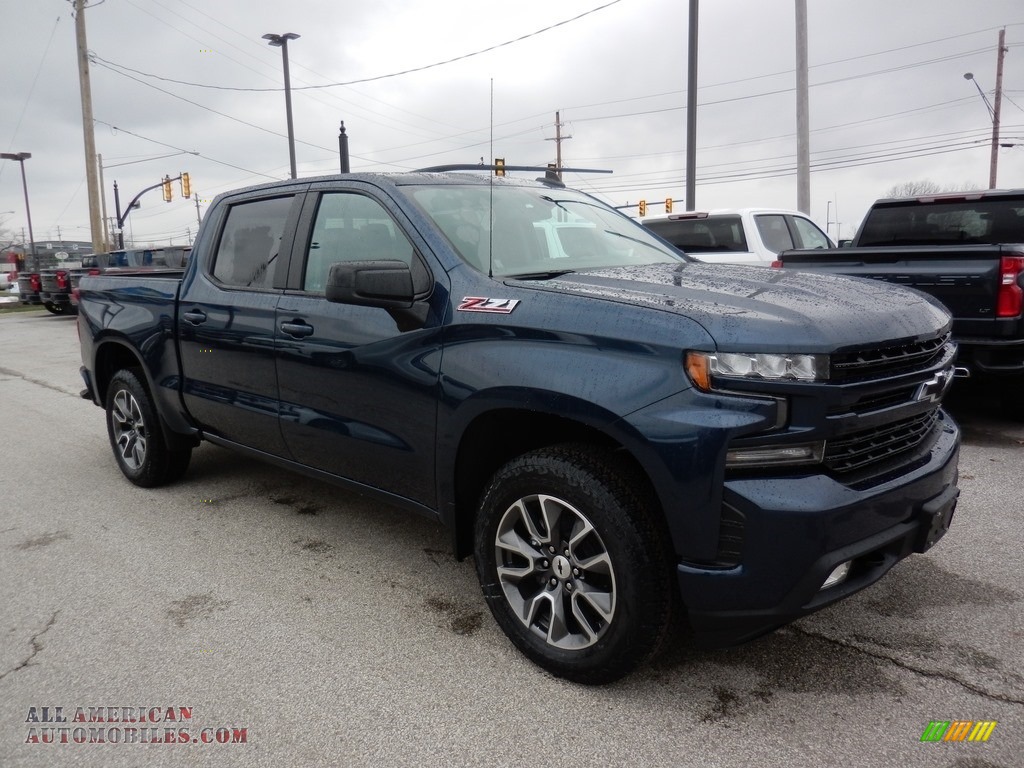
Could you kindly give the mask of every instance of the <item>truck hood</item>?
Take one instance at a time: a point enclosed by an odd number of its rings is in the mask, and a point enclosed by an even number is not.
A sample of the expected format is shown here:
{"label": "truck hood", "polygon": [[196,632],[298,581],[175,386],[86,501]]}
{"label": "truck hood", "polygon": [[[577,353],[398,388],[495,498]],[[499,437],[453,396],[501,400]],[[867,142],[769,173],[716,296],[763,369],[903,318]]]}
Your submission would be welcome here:
{"label": "truck hood", "polygon": [[597,298],[622,304],[652,308],[685,316],[702,325],[722,351],[826,352],[853,345],[888,345],[902,339],[931,338],[951,325],[951,315],[933,299],[919,292],[873,281],[762,267],[683,263],[624,267],[571,273],[541,283],[515,280],[515,284]]}

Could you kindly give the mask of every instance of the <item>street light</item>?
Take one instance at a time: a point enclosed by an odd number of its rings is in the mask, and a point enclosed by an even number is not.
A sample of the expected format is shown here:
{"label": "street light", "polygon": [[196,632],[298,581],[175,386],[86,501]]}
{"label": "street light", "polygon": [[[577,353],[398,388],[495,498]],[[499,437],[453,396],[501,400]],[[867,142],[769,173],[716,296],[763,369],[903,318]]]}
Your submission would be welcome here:
{"label": "street light", "polygon": [[0,158],[10,160],[15,160],[20,163],[24,194],[32,258],[32,271],[38,271],[39,267],[36,252],[36,246],[32,227],[26,178],[24,166],[24,160],[31,158],[31,153],[25,152],[20,152],[16,153],[0,153]]}
{"label": "street light", "polygon": [[262,36],[271,46],[281,47],[282,51],[287,124],[291,178],[297,178],[293,125],[290,86],[290,76],[287,44],[289,40],[299,39],[300,35],[290,32],[282,35],[269,33]]}
{"label": "street light", "polygon": [[996,95],[996,107],[992,105],[971,72],[967,72],[962,76],[967,80],[973,82],[985,104],[989,113],[992,125],[989,188],[995,190],[997,182],[997,167],[999,143],[999,126],[1000,120],[998,91]]}

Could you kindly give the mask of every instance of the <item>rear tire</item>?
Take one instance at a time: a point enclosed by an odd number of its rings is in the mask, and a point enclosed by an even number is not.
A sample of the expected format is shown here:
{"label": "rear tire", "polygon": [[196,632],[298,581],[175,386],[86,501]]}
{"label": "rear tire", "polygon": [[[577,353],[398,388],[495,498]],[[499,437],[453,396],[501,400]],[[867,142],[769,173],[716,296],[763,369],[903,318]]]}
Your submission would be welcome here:
{"label": "rear tire", "polygon": [[51,302],[47,302],[43,304],[47,311],[55,315],[60,315],[65,314],[64,309],[62,305],[55,304]]}
{"label": "rear tire", "polygon": [[106,400],[106,417],[109,439],[116,461],[123,474],[133,483],[141,487],[155,487],[178,480],[188,468],[192,449],[170,450],[166,447],[160,422],[147,390],[132,370],[120,370],[113,376],[108,386]]}
{"label": "rear tire", "polygon": [[537,450],[510,461],[495,474],[483,496],[475,529],[476,568],[486,601],[501,629],[529,659],[556,676],[587,684],[604,684],[623,677],[656,652],[668,628],[674,595],[667,537],[660,535],[635,481],[614,462],[610,453],[588,446],[565,445]]}

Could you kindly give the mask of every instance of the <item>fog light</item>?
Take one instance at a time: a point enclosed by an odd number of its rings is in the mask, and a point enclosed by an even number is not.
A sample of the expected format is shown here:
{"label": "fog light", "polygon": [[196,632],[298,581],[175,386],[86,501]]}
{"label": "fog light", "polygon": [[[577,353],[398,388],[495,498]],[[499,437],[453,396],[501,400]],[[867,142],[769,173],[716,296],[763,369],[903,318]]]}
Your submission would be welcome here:
{"label": "fog light", "polygon": [[847,561],[834,568],[824,582],[819,591],[830,588],[844,582],[847,578],[851,567],[852,561]]}
{"label": "fog light", "polygon": [[768,446],[749,448],[737,448],[728,450],[726,457],[726,466],[731,468],[749,466],[782,465],[795,465],[817,463],[821,461],[824,453],[824,442],[818,442],[807,444],[775,446]]}

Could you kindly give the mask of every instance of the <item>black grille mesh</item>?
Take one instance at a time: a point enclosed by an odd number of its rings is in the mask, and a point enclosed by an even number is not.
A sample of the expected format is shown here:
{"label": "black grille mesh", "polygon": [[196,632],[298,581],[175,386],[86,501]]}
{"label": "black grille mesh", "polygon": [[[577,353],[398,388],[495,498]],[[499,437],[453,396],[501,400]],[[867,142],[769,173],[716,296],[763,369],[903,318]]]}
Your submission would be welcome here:
{"label": "black grille mesh", "polygon": [[830,380],[836,382],[850,382],[885,377],[925,369],[934,364],[945,354],[945,348],[950,336],[946,335],[925,341],[914,342],[881,348],[875,348],[834,354],[831,359]]}
{"label": "black grille mesh", "polygon": [[910,450],[921,444],[935,427],[939,416],[939,409],[935,408],[926,413],[882,426],[853,433],[827,443],[824,460],[825,467],[837,472],[850,472],[877,462],[881,462],[902,452]]}

